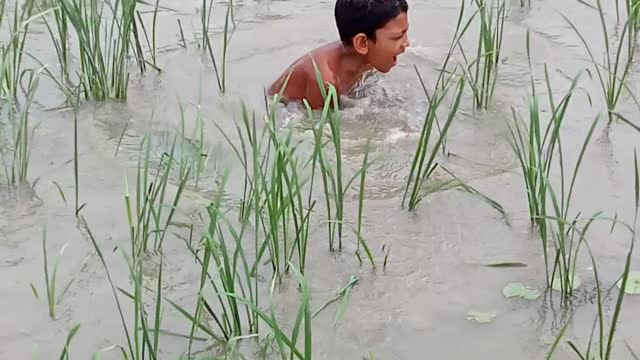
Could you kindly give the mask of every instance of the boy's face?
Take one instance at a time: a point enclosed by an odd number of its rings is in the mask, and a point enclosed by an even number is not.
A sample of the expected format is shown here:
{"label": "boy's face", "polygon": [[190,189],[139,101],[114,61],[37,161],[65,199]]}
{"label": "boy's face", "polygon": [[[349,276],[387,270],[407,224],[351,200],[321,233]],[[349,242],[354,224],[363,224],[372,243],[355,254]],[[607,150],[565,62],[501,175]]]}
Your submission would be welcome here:
{"label": "boy's face", "polygon": [[409,45],[408,32],[408,18],[407,13],[402,12],[397,16],[391,20],[383,27],[376,31],[375,41],[367,41],[368,49],[366,56],[369,64],[379,71],[385,73],[391,70],[397,63],[397,57],[404,52]]}

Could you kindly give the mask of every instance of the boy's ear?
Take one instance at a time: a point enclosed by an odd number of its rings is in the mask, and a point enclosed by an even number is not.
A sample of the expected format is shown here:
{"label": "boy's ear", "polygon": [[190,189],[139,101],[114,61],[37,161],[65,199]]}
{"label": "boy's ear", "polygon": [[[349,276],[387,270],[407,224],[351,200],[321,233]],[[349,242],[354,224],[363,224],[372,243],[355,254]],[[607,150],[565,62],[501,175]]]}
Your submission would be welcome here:
{"label": "boy's ear", "polygon": [[363,33],[360,33],[353,37],[353,46],[356,52],[360,54],[365,55],[368,53],[369,41],[368,37]]}

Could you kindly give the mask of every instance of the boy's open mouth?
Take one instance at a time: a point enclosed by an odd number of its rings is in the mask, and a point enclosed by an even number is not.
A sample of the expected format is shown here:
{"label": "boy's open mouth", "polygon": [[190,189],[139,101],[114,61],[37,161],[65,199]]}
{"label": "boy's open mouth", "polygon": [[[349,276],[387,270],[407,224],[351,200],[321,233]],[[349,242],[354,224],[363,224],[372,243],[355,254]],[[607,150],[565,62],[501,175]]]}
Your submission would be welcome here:
{"label": "boy's open mouth", "polygon": [[397,55],[393,57],[393,61],[395,65],[397,62]]}

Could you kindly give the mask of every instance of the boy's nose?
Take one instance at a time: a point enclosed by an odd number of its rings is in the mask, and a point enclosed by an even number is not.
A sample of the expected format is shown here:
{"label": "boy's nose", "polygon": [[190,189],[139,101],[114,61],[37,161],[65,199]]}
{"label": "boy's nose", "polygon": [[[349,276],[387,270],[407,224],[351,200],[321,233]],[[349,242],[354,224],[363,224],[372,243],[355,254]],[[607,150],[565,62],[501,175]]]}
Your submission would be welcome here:
{"label": "boy's nose", "polygon": [[408,37],[409,36],[405,34],[403,41],[403,48],[406,48],[410,46],[410,42]]}

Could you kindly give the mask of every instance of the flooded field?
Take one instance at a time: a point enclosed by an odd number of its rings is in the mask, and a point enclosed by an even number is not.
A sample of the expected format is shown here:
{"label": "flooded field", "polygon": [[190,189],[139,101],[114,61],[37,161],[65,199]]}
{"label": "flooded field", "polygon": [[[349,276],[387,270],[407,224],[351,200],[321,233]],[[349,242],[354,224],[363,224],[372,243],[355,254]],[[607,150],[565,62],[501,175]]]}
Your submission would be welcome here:
{"label": "flooded field", "polygon": [[[625,269],[636,212],[634,149],[640,145],[640,109],[630,94],[640,94],[640,66],[632,61],[618,100],[610,122],[598,72],[574,26],[581,32],[607,82],[605,37],[613,62],[620,40],[632,49],[636,28],[628,25],[625,1],[603,0],[601,19],[596,1],[554,0],[506,0],[495,91],[486,109],[477,109],[469,80],[446,138],[445,151],[434,150],[439,167],[424,184],[427,194],[413,212],[401,205],[430,102],[415,71],[417,67],[429,91],[435,88],[456,31],[461,1],[413,0],[409,2],[410,47],[390,74],[370,74],[340,103],[339,120],[317,129],[326,119],[295,104],[265,106],[264,89],[294,60],[322,43],[337,40],[332,1],[296,0],[242,0],[205,2],[205,14],[211,9],[208,36],[203,36],[203,2],[195,0],[163,0],[137,4],[136,25],[147,69],[141,74],[132,42],[125,68],[129,74],[126,101],[61,91],[59,50],[51,39],[57,32],[53,5],[80,1],[35,1],[29,22],[21,68],[12,88],[8,75],[1,80],[0,130],[3,168],[0,183],[0,359],[59,358],[71,329],[80,324],[68,347],[71,359],[87,359],[97,352],[107,359],[186,359],[190,353],[200,359],[545,359],[561,334],[553,359],[579,359],[566,341],[585,353],[601,308],[605,341],[616,313],[617,283]],[[562,153],[553,160],[549,179],[564,207],[577,160],[582,159],[562,233],[572,235],[569,258],[582,283],[569,295],[547,289],[547,271],[553,271],[558,233],[549,235],[546,267],[539,218],[532,222],[522,166],[511,145],[515,112],[529,130],[533,78],[544,128],[554,112],[547,99],[551,90],[556,108],[567,91],[574,91],[562,123]],[[640,352],[640,297],[625,296],[607,359],[634,359]],[[480,18],[478,13],[452,55],[449,69],[476,56]],[[75,87],[82,72],[77,33],[69,21],[69,75]],[[21,117],[32,92],[34,96],[24,127],[29,135],[24,157],[17,156],[14,116]],[[16,2],[4,3],[0,35],[4,55],[17,34],[11,32]],[[542,292],[531,300],[503,296],[505,286],[518,281]],[[337,123],[340,131],[340,152],[333,143],[318,151],[318,139]],[[437,116],[443,125],[454,96],[455,81]],[[42,69],[36,91],[30,92],[30,69]],[[338,191],[325,190],[324,176],[343,182]],[[45,274],[55,284],[53,304],[49,306]],[[583,230],[590,217],[600,213],[581,238],[567,223]],[[600,337],[597,324],[591,356],[600,356]],[[289,357],[291,334],[298,327],[297,352]],[[475,14],[477,2],[465,1],[465,20]],[[253,157],[253,145],[265,126],[264,144]],[[11,89],[16,89],[19,115],[10,110]],[[559,225],[549,199],[545,221]],[[640,255],[633,253],[629,270],[640,271]],[[581,149],[597,116],[598,120],[582,158]],[[561,191],[558,157],[563,159],[565,181]],[[27,176],[13,177],[27,157]],[[453,173],[464,186],[439,186],[452,179]],[[44,232],[47,264],[42,250]],[[430,150],[439,134],[434,130]],[[570,82],[581,73],[573,90]],[[609,31],[604,38],[601,20]],[[612,287],[609,298],[599,299]]]}

